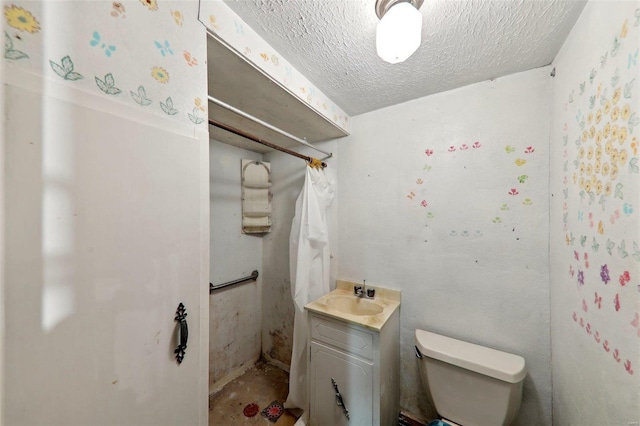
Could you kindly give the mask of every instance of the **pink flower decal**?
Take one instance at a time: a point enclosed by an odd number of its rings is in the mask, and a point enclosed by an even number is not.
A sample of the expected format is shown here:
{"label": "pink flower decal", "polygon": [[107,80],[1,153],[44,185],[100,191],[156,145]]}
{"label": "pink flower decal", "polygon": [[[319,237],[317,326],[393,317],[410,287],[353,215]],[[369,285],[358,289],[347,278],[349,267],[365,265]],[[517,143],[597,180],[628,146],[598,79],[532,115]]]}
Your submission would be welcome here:
{"label": "pink flower decal", "polygon": [[511,188],[511,190],[507,193],[510,195],[514,196],[519,194],[519,193],[516,188]]}
{"label": "pink flower decal", "polygon": [[586,326],[586,331],[588,335],[591,335],[591,325],[588,323]]}
{"label": "pink flower decal", "polygon": [[579,261],[580,260],[579,255],[579,253],[578,252],[574,250],[574,258]]}
{"label": "pink flower decal", "polygon": [[426,149],[425,152],[426,155],[429,156],[433,155],[434,153],[435,152],[431,149]]}
{"label": "pink flower decal", "polygon": [[620,305],[619,294],[616,294],[614,298],[614,306],[616,311],[619,311],[620,309]]}
{"label": "pink flower decal", "polygon": [[619,278],[619,282],[621,286],[625,286],[630,280],[630,276],[629,271],[624,271],[624,272]]}
{"label": "pink flower decal", "polygon": [[452,145],[452,147],[451,145],[448,149],[449,152],[453,152],[456,151],[456,147]]}
{"label": "pink flower decal", "polygon": [[535,150],[532,146],[528,146],[525,150],[525,154],[529,154],[534,152]]}
{"label": "pink flower decal", "polygon": [[618,362],[620,362],[619,352],[618,349],[615,349],[612,354],[613,358]]}
{"label": "pink flower decal", "polygon": [[595,341],[598,343],[602,340],[601,339],[598,331],[595,331],[594,336]]}
{"label": "pink flower decal", "polygon": [[570,265],[569,268],[569,273],[571,277],[574,277],[575,273],[575,270],[574,270],[572,265]]}
{"label": "pink flower decal", "polygon": [[427,200],[422,200],[420,204],[423,207],[427,207],[428,205],[426,201]]}
{"label": "pink flower decal", "polygon": [[627,359],[625,363],[624,364],[626,370],[629,374],[633,375],[634,372],[631,366],[631,364],[630,360]]}
{"label": "pink flower decal", "polygon": [[594,303],[598,308],[598,309],[602,309],[601,308],[602,297],[598,295],[597,291],[595,294],[595,298]]}
{"label": "pink flower decal", "polygon": [[582,328],[584,328],[584,319],[581,317],[580,316],[579,323]]}
{"label": "pink flower decal", "polygon": [[462,150],[467,150],[469,148],[468,145],[464,144],[462,144],[459,149]]}
{"label": "pink flower decal", "polygon": [[610,218],[610,221],[612,224],[616,224],[615,223],[620,216],[620,214],[619,210],[615,210],[613,214],[612,214]]}
{"label": "pink flower decal", "polygon": [[631,323],[632,326],[638,329],[637,332],[638,337],[640,337],[640,314],[637,312],[636,311],[634,320]]}
{"label": "pink flower decal", "polygon": [[480,148],[481,146],[480,142],[478,141],[477,141],[473,143],[472,147],[475,149]]}
{"label": "pink flower decal", "polygon": [[582,308],[584,312],[588,312],[588,307],[586,302],[583,298],[582,303]]}
{"label": "pink flower decal", "polygon": [[573,320],[577,322],[577,316],[576,312],[573,312],[572,315]]}
{"label": "pink flower decal", "polygon": [[605,340],[603,343],[603,347],[606,352],[610,352],[610,349],[608,340]]}
{"label": "pink flower decal", "polygon": [[585,261],[585,268],[587,269],[589,268],[588,253],[585,252],[583,257]]}

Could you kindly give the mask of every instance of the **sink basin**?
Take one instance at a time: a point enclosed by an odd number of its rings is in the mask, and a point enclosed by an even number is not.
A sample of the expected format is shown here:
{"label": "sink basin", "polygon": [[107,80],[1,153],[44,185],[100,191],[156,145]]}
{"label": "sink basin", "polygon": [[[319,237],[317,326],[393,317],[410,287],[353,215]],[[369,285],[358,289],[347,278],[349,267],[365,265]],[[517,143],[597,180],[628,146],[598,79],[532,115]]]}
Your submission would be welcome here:
{"label": "sink basin", "polygon": [[343,313],[358,316],[369,316],[378,314],[383,311],[383,307],[377,304],[373,301],[352,296],[336,296],[328,298],[326,302],[327,306]]}
{"label": "sink basin", "polygon": [[400,308],[401,296],[400,291],[381,287],[367,287],[376,289],[376,295],[375,299],[359,298],[354,295],[354,286],[363,285],[353,282],[336,280],[336,288],[332,291],[305,305],[305,310],[311,313],[332,318],[343,322],[352,324],[376,331],[380,331],[390,319],[395,318]]}

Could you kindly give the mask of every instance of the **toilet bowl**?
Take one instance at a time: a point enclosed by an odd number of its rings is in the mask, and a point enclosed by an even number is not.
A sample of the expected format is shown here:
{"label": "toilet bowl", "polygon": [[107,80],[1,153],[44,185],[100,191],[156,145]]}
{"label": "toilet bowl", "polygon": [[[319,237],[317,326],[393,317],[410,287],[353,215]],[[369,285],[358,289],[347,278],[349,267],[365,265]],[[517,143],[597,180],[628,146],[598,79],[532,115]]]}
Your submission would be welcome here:
{"label": "toilet bowl", "polygon": [[524,357],[473,344],[422,330],[416,330],[415,335],[416,356],[419,360],[420,375],[428,397],[443,420],[463,426],[508,426],[515,418],[521,405],[523,380],[527,373]]}

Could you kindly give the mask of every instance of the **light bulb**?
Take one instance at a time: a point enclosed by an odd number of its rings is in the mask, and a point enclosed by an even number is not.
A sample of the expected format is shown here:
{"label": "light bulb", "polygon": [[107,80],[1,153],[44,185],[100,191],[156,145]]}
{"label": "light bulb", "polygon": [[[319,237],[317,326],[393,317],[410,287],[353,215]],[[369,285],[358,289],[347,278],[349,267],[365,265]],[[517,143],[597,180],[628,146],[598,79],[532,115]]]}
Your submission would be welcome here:
{"label": "light bulb", "polygon": [[376,42],[377,54],[385,61],[393,64],[405,61],[416,51],[421,42],[422,14],[410,2],[402,2],[394,5],[386,12],[380,21],[377,26]]}

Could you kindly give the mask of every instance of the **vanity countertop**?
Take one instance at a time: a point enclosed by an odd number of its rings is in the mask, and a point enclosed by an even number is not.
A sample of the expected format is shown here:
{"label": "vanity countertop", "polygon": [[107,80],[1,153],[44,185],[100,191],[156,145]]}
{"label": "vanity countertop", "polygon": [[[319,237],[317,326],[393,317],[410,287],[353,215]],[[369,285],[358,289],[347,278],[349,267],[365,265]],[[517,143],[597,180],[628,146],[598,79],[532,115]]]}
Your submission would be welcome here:
{"label": "vanity countertop", "polygon": [[[311,312],[317,313],[343,321],[378,331],[380,331],[390,317],[400,305],[401,297],[401,292],[397,290],[388,289],[380,287],[367,285],[367,289],[372,288],[376,290],[376,294],[374,299],[369,299],[365,297],[359,298],[354,295],[354,286],[363,284],[345,281],[337,280],[336,285],[336,289],[307,304],[304,308]],[[344,309],[337,309],[331,306],[330,299],[335,299],[338,298],[353,298],[353,303],[374,304],[381,308],[381,312],[370,315],[355,315],[345,311]]]}

